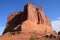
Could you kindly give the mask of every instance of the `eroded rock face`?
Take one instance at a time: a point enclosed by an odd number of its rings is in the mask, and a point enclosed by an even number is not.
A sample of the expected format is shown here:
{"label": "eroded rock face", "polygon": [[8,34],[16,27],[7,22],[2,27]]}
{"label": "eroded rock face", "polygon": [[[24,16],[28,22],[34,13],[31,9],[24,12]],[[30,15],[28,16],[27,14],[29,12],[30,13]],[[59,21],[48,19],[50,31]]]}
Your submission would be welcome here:
{"label": "eroded rock face", "polygon": [[[11,14],[9,15],[8,19],[5,30],[4,30],[3,34],[10,32],[11,33],[16,32],[20,32],[29,33],[27,34],[31,33],[35,33],[39,34],[39,36],[43,35],[41,36],[50,35],[54,35],[54,30],[52,28],[50,21],[45,15],[41,7],[36,8],[33,4],[29,3],[26,5],[25,4],[24,11],[23,12],[19,11]],[[26,36],[26,35],[25,34],[25,36]]]}
{"label": "eroded rock face", "polygon": [[11,32],[20,31],[21,29],[21,25],[19,24],[21,24],[23,20],[22,13],[20,10],[19,12],[13,13],[9,15],[8,19],[5,30],[4,30],[3,34],[7,32]]}
{"label": "eroded rock face", "polygon": [[[45,16],[43,11],[41,7],[37,8],[32,4],[28,3],[25,7],[26,8],[23,10],[27,10],[26,15],[27,13],[27,20],[23,22],[21,26],[22,26],[22,31],[32,32],[36,32],[44,34],[48,34],[49,35],[54,33],[49,19]],[[25,11],[24,12],[25,14]]]}

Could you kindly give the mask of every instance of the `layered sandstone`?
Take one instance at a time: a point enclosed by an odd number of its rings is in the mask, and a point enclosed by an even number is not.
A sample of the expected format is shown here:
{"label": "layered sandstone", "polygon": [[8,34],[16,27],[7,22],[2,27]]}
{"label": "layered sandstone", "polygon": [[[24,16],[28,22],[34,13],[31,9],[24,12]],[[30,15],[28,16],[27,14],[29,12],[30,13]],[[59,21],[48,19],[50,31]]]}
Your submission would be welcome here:
{"label": "layered sandstone", "polygon": [[[27,5],[25,5],[23,12],[19,11],[14,13],[12,13],[9,15],[5,30],[4,30],[3,35],[8,35],[6,33],[8,33],[9,34],[10,33],[10,34],[17,34],[18,33],[18,36],[17,37],[25,35],[24,37],[25,39],[28,37],[30,38],[31,35],[34,34],[34,36],[40,37],[40,36],[45,36],[47,35],[50,36],[51,35],[55,36],[56,34],[55,34],[54,30],[52,29],[51,23],[47,16],[46,17],[41,7],[39,7],[37,8],[33,4],[29,3]],[[13,37],[14,38],[14,36]],[[26,34],[26,35],[25,34]],[[26,38],[25,37],[26,37]],[[21,39],[22,39],[22,38]]]}
{"label": "layered sandstone", "polygon": [[[41,7],[37,8],[32,4],[28,3],[25,7],[24,12],[25,14],[25,10],[27,10],[26,15],[27,13],[27,20],[22,23],[22,31],[33,32],[35,32],[45,34],[49,34],[49,35],[54,33],[49,19],[45,16],[43,11]],[[42,30],[43,30],[43,31],[42,32]]]}
{"label": "layered sandstone", "polygon": [[9,32],[13,32],[22,30],[21,29],[21,25],[20,25],[22,22],[22,13],[23,12],[19,11],[15,13],[11,13],[8,18],[8,19],[5,30],[4,30],[3,34]]}

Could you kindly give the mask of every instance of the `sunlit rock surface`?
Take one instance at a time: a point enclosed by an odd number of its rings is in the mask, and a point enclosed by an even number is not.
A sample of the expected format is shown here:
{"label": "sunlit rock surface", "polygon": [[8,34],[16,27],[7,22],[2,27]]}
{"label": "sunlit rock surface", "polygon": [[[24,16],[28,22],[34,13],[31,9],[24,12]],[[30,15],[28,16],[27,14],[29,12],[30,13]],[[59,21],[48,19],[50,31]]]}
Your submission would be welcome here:
{"label": "sunlit rock surface", "polygon": [[56,37],[57,33],[52,29],[51,23],[47,16],[46,17],[41,7],[36,8],[33,4],[29,3],[27,3],[27,6],[26,4],[22,13],[21,11],[15,12],[10,14],[7,21],[6,27],[1,37],[0,36],[1,40],[11,40],[9,39],[14,40],[23,40],[21,39],[25,40],[29,40],[32,35],[34,35],[34,36],[39,38],[42,37],[46,36],[46,35],[50,37],[52,34],[52,37]]}

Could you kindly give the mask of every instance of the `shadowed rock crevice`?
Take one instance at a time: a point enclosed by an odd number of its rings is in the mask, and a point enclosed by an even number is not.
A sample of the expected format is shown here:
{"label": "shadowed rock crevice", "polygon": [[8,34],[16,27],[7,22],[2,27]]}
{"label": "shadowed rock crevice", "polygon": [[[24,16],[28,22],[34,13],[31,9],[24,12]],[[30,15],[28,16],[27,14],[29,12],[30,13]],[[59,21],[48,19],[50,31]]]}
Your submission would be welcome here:
{"label": "shadowed rock crevice", "polygon": [[[11,18],[13,19],[7,22],[8,26],[7,28],[6,26],[6,28],[3,33],[3,34],[7,32],[10,32],[21,31],[21,25],[23,21],[27,20],[27,12],[28,14],[27,10],[27,6],[26,8],[27,4],[24,8],[24,11],[22,12],[17,12],[13,18]],[[19,25],[19,26],[18,27],[18,25]],[[17,29],[16,30],[16,28],[17,28]]]}
{"label": "shadowed rock crevice", "polygon": [[11,18],[13,19],[7,22],[7,23],[9,26],[4,30],[3,34],[7,32],[10,32],[21,31],[21,26],[22,22],[26,20],[27,16],[25,12],[24,10],[24,13],[20,12],[18,14],[18,11],[14,18]]}
{"label": "shadowed rock crevice", "polygon": [[15,15],[15,16],[12,20],[7,23],[8,25],[9,23],[9,27],[5,29],[4,33],[3,34],[7,32],[9,32],[20,31],[21,29],[21,25],[18,30],[16,30],[18,29],[14,30],[15,27],[18,27],[16,26],[22,23],[22,14],[17,14],[19,15]]}
{"label": "shadowed rock crevice", "polygon": [[29,4],[25,5],[23,12],[22,16],[23,14],[23,21],[26,21],[27,20],[28,12],[28,6],[27,8],[28,5]]}

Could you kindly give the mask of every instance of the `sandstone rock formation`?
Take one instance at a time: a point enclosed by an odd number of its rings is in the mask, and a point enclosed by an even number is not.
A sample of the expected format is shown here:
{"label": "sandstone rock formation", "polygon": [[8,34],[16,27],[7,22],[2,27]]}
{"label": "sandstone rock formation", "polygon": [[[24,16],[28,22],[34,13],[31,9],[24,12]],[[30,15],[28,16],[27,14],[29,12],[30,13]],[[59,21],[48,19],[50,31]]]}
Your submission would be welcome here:
{"label": "sandstone rock formation", "polygon": [[21,30],[21,26],[20,25],[22,22],[22,12],[20,10],[19,12],[13,13],[10,15],[9,15],[8,19],[5,30],[4,30],[3,34],[7,32],[11,32],[20,31]]}
{"label": "sandstone rock formation", "polygon": [[[44,15],[44,13],[41,7],[37,8],[32,4],[29,3],[26,5],[24,10],[27,10],[26,14],[27,14],[27,20],[22,23],[22,29],[23,31],[28,31],[29,32],[30,31],[30,32],[35,32],[36,31],[36,32],[39,32],[43,34],[47,33],[48,35],[49,33],[52,34],[53,33],[53,29],[52,30],[51,24],[48,18]],[[25,11],[24,12],[25,13]],[[44,29],[44,30],[43,30]],[[43,30],[43,31],[42,30]]]}
{"label": "sandstone rock formation", "polygon": [[11,13],[8,18],[8,19],[5,30],[4,29],[3,35],[9,32],[12,33],[21,32],[19,33],[20,35],[20,36],[25,34],[22,33],[27,33],[25,36],[27,35],[27,38],[29,36],[30,37],[32,33],[35,34],[37,35],[35,36],[39,35],[40,36],[51,35],[55,36],[55,33],[53,29],[52,28],[50,21],[47,17],[47,15],[46,17],[41,7],[36,8],[33,4],[29,3],[26,5],[25,6],[23,12],[19,11],[14,13]]}

